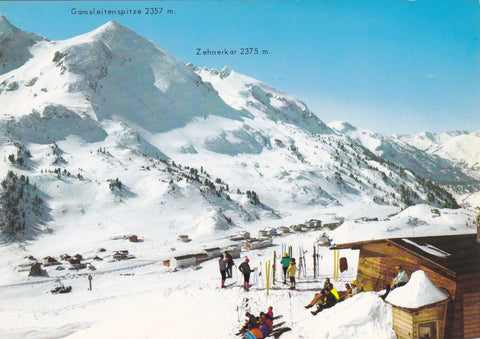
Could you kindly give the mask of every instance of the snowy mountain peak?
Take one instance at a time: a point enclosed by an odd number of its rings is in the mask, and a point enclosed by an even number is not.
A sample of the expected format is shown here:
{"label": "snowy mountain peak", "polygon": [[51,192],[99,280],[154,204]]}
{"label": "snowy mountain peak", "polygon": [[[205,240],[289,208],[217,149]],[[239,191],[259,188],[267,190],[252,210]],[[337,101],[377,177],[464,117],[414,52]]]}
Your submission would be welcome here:
{"label": "snowy mountain peak", "polygon": [[0,14],[0,35],[3,34],[9,34],[13,33],[21,31],[20,30],[11,24],[8,20],[4,15]]}
{"label": "snowy mountain peak", "polygon": [[33,45],[42,40],[46,40],[44,38],[35,34],[22,31],[11,24],[6,17],[0,14],[0,75],[7,73],[25,64],[32,56],[30,49]]}
{"label": "snowy mountain peak", "polygon": [[219,77],[222,79],[224,79],[231,75],[232,71],[229,67],[225,66],[221,71]]}
{"label": "snowy mountain peak", "polygon": [[350,132],[357,131],[357,127],[356,127],[352,125],[347,122],[343,121],[336,121],[329,123],[328,126],[333,129],[336,130],[341,133],[345,133]]}
{"label": "snowy mountain peak", "polygon": [[140,38],[144,40],[149,41],[142,37],[135,32],[131,29],[121,24],[114,20],[112,20],[92,31],[84,35],[92,38],[111,41],[114,38],[119,38],[123,40],[127,40],[133,38]]}
{"label": "snowy mountain peak", "polygon": [[446,132],[446,134],[453,137],[463,135],[469,134],[469,132],[465,130],[456,130],[452,131]]}

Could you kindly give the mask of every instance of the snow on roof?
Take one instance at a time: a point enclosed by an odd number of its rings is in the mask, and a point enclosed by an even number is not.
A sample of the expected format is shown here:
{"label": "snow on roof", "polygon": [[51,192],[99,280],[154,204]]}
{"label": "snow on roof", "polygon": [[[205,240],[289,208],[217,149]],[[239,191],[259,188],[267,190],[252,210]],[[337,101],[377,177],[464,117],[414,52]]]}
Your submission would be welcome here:
{"label": "snow on roof", "polygon": [[446,257],[450,256],[450,253],[443,251],[432,245],[427,244],[423,245],[418,244],[413,241],[409,239],[401,239],[405,242],[417,247],[418,248],[432,255],[439,257]]}
{"label": "snow on roof", "polygon": [[416,308],[446,300],[449,297],[447,293],[441,290],[433,284],[424,271],[418,270],[413,273],[408,283],[401,287],[397,288],[390,292],[386,299],[390,303],[396,306],[408,308]]}

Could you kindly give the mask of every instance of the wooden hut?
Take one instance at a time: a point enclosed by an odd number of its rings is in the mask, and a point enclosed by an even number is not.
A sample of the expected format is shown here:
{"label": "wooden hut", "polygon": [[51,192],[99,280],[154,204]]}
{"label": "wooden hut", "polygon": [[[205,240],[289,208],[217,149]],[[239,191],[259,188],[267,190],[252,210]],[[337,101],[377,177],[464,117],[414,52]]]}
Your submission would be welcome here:
{"label": "wooden hut", "polygon": [[391,292],[385,300],[392,305],[392,322],[393,328],[399,339],[420,338],[430,338],[445,339],[445,330],[447,309],[450,299],[448,293],[433,284],[424,271],[419,270],[413,273],[409,281],[406,285]]}
{"label": "wooden hut", "polygon": [[421,338],[436,338],[441,339],[446,338],[444,333],[445,329],[446,317],[448,300],[434,304],[412,309],[393,306],[392,309],[392,325],[398,339]]}
{"label": "wooden hut", "polygon": [[376,291],[384,289],[391,281],[395,275],[394,266],[400,263],[409,273],[419,270],[423,270],[435,285],[449,292],[452,302],[448,306],[445,331],[445,338],[480,338],[480,245],[477,241],[477,234],[468,234],[466,235],[456,235],[425,237],[386,239],[356,242],[336,245],[331,249],[353,249],[360,250],[357,274],[357,285],[367,291]]}

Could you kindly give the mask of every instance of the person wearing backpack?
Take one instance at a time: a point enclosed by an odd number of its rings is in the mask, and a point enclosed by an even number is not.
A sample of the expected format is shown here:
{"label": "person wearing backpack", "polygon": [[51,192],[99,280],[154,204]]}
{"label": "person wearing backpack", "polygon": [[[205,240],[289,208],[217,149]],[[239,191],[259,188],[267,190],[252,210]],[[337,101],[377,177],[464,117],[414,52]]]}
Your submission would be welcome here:
{"label": "person wearing backpack", "polygon": [[244,262],[239,266],[239,270],[243,273],[244,277],[244,289],[247,291],[249,291],[249,286],[250,288],[249,282],[250,274],[252,270],[251,270],[248,257],[246,257]]}
{"label": "person wearing backpack", "polygon": [[291,260],[287,253],[288,252],[285,252],[282,257],[281,261],[283,272],[283,283],[286,284],[287,270],[289,266]]}

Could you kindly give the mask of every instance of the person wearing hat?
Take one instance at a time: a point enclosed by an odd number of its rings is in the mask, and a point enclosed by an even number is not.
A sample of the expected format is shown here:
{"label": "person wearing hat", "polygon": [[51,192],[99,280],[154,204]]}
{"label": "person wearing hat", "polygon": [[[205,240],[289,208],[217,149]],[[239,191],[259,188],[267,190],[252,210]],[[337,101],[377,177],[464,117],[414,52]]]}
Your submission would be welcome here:
{"label": "person wearing hat", "polygon": [[358,289],[356,283],[356,281],[354,280],[352,281],[351,281],[350,285],[352,289],[351,294],[353,296],[358,294]]}
{"label": "person wearing hat", "polygon": [[290,260],[290,258],[286,251],[282,257],[281,261],[283,272],[283,284],[286,284],[287,270],[289,266],[291,258]]}
{"label": "person wearing hat", "polygon": [[249,265],[249,261],[248,257],[246,257],[244,262],[239,266],[239,270],[243,273],[244,277],[244,289],[247,291],[249,291],[249,281],[251,270],[250,266]]}

